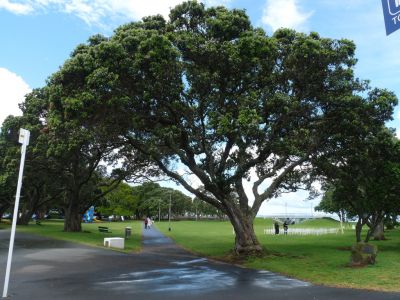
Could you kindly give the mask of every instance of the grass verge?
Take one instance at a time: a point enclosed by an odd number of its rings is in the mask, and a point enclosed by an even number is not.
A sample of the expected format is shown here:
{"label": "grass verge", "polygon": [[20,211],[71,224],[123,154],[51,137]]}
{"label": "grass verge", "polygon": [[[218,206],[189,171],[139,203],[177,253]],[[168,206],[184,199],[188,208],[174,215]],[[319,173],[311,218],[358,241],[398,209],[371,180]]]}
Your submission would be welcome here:
{"label": "grass verge", "polygon": [[[266,250],[267,254],[262,257],[251,257],[243,262],[243,266],[259,269],[268,270],[317,284],[340,287],[400,292],[400,275],[398,271],[400,267],[400,230],[386,231],[387,241],[371,242],[377,245],[379,250],[376,265],[363,268],[351,268],[347,266],[350,256],[349,248],[355,241],[354,230],[346,229],[344,234],[330,234],[317,236],[263,235],[263,228],[272,228],[272,220],[266,219],[256,219],[254,227],[260,242]],[[209,257],[225,260],[231,257],[234,240],[232,228],[229,222],[211,221],[181,221],[171,223],[172,232],[168,232],[168,223],[158,223],[157,227],[165,234],[173,238],[176,242],[192,252]],[[289,230],[294,227],[311,228],[328,227],[339,227],[338,222],[326,220],[316,220],[298,225],[290,226]]]}
{"label": "grass verge", "polygon": [[[100,247],[104,248],[103,243],[105,237],[124,237],[124,233],[125,227],[130,226],[132,229],[132,234],[130,238],[125,240],[125,250],[118,250],[126,253],[137,252],[141,250],[141,222],[137,221],[123,222],[115,222],[93,223],[88,224],[84,223],[82,225],[82,232],[63,232],[63,220],[49,220],[41,222],[41,225],[37,225],[33,223],[27,226],[17,226],[17,232],[21,232],[35,234],[51,238],[74,242],[91,246]],[[112,233],[102,233],[98,231],[98,226],[107,226]]]}

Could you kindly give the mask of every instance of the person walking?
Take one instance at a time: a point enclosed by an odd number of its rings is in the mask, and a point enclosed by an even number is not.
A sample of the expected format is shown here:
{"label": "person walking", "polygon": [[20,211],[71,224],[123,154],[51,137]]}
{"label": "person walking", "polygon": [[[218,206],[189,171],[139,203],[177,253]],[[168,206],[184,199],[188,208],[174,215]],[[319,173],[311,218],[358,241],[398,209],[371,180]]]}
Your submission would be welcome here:
{"label": "person walking", "polygon": [[144,220],[145,229],[148,229],[148,218],[147,216]]}
{"label": "person walking", "polygon": [[288,233],[288,227],[289,221],[287,220],[286,219],[283,225],[284,230],[284,234],[287,235]]}
{"label": "person walking", "polygon": [[274,223],[275,235],[278,235],[279,233],[279,226],[278,222],[276,222]]}

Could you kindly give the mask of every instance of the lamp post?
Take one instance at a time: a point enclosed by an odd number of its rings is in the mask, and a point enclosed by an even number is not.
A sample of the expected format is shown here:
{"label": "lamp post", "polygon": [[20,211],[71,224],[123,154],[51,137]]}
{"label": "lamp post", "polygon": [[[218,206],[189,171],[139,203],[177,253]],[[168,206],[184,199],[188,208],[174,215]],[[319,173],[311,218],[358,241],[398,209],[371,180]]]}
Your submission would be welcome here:
{"label": "lamp post", "polygon": [[16,226],[18,215],[18,209],[20,197],[20,193],[22,185],[23,172],[25,160],[26,148],[29,145],[30,131],[21,128],[19,134],[19,141],[22,145],[21,150],[21,159],[18,179],[17,188],[14,207],[14,211],[12,223],[11,234],[9,245],[9,249],[6,270],[4,285],[3,294],[3,298],[6,298],[8,293],[8,289],[10,274],[11,265],[14,245]]}

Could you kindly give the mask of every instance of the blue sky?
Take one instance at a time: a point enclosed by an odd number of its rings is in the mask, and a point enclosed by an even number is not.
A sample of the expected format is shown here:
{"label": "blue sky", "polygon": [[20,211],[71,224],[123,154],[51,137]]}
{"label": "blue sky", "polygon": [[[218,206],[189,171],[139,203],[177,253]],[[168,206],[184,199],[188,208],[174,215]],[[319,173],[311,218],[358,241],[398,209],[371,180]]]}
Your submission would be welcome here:
{"label": "blue sky", "polygon": [[[119,25],[148,15],[160,13],[167,16],[169,8],[181,2],[180,0],[96,0],[89,1],[81,0],[28,0],[24,1],[0,0],[0,124],[8,114],[19,114],[17,103],[23,102],[23,97],[30,89],[43,86],[47,77],[59,68],[78,44],[86,41],[90,35],[99,33],[110,36],[113,30]],[[400,95],[399,77],[400,63],[400,30],[388,36],[385,32],[381,1],[375,0],[205,0],[206,5],[223,5],[233,8],[246,9],[254,26],[262,27],[270,34],[279,27],[288,27],[304,32],[315,31],[324,37],[352,39],[356,44],[358,63],[356,69],[356,75],[361,78],[371,80],[371,85],[391,90]],[[272,211],[285,211],[284,203],[287,202],[287,212],[309,211],[314,202],[303,202],[306,192],[286,195],[263,206],[261,213]],[[400,133],[400,116],[397,107],[392,121],[388,124]]]}

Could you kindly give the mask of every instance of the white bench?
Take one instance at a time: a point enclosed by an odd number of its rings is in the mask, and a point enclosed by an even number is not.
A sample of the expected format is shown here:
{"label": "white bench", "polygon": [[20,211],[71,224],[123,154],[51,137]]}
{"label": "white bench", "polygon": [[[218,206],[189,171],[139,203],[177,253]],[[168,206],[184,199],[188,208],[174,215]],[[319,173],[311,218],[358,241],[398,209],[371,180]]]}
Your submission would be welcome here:
{"label": "white bench", "polygon": [[124,249],[124,238],[114,237],[110,237],[108,238],[104,238],[104,246],[107,247],[113,248]]}

